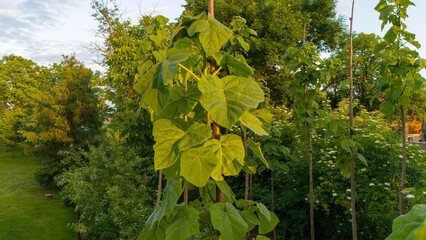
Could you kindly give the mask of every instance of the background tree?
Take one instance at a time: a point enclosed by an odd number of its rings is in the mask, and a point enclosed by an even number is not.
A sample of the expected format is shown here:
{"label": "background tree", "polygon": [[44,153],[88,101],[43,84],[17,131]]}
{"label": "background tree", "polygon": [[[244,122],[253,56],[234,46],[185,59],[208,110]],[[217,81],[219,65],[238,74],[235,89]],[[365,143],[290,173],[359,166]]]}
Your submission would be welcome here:
{"label": "background tree", "polygon": [[390,28],[386,33],[384,37],[385,43],[382,47],[384,50],[384,56],[380,68],[382,76],[377,85],[378,91],[386,91],[386,100],[380,105],[380,109],[384,112],[390,122],[393,118],[394,114],[394,107],[401,114],[402,130],[402,161],[401,182],[399,186],[399,200],[400,214],[404,215],[403,198],[403,191],[405,183],[406,173],[406,125],[405,123],[406,111],[410,103],[412,94],[425,86],[425,80],[418,72],[426,66],[426,61],[420,57],[417,51],[410,49],[407,45],[409,44],[420,49],[420,44],[415,39],[415,34],[406,31],[407,26],[403,21],[408,17],[406,8],[415,4],[409,0],[392,1],[388,0],[381,0],[377,5],[375,9],[380,13],[380,20],[382,20],[382,30],[387,24],[391,24]]}
{"label": "background tree", "polygon": [[[324,97],[321,91],[321,87],[327,78],[327,72],[329,76],[331,68],[335,66],[332,64],[325,64],[318,55],[316,47],[311,43],[306,43],[299,48],[289,48],[286,52],[282,59],[285,68],[291,77],[288,81],[288,85],[287,94],[293,97],[293,102],[292,106],[296,123],[300,130],[301,134],[305,137],[305,142],[307,146],[309,173],[310,222],[310,226],[311,230],[310,234],[312,240],[315,240],[314,210],[313,177],[312,136],[316,134],[317,122],[314,120],[320,115],[324,115],[324,111],[320,109],[320,103]],[[330,63],[338,62],[331,58]]]}
{"label": "background tree", "polygon": [[5,56],[0,60],[0,89],[1,93],[0,102],[0,142],[7,145],[14,151],[16,144],[23,144],[23,138],[19,131],[22,130],[29,116],[33,112],[32,108],[34,105],[33,96],[38,90],[42,81],[42,76],[44,69],[40,67],[32,61],[13,55]]}
{"label": "background tree", "polygon": [[[380,102],[376,98],[371,106],[370,101],[377,92],[375,85],[380,77],[380,73],[378,68],[383,56],[383,51],[375,51],[383,41],[381,38],[374,34],[359,33],[353,35],[353,50],[354,48],[353,62],[354,99],[358,99],[360,104],[370,110],[378,110]],[[342,62],[342,66],[337,66],[338,72],[335,77],[332,77],[326,86],[327,95],[331,102],[332,108],[336,108],[338,103],[349,95],[348,88],[349,82],[347,76],[349,65],[349,46],[348,41],[341,41],[342,44],[332,53],[332,57],[340,59]]]}
{"label": "background tree", "polygon": [[[153,142],[151,134],[152,128],[148,113],[140,105],[140,99],[137,93],[134,89],[135,79],[139,62],[144,56],[144,49],[156,39],[147,39],[147,27],[155,20],[148,16],[142,16],[136,24],[133,24],[128,20],[122,18],[121,13],[115,1],[92,1],[92,7],[94,12],[92,16],[98,21],[98,34],[103,37],[103,44],[93,44],[93,50],[101,52],[103,57],[101,63],[106,69],[106,73],[98,79],[94,84],[100,87],[99,91],[104,101],[108,101],[110,105],[104,105],[108,110],[109,114],[108,119],[111,123],[110,127],[120,131],[123,135],[130,146],[138,148],[141,156],[145,156],[152,153],[152,148]],[[167,43],[163,43],[164,49]]]}
{"label": "background tree", "polygon": [[39,174],[39,179],[44,185],[53,181],[53,177],[63,171],[62,166],[59,165],[60,160],[57,155],[58,151],[66,148],[72,145],[83,147],[90,143],[94,143],[96,135],[100,132],[100,128],[102,123],[102,115],[98,107],[99,101],[95,90],[91,86],[91,82],[96,77],[92,71],[86,67],[73,56],[64,56],[63,61],[59,64],[54,64],[37,92],[33,94],[34,104],[33,112],[30,120],[26,123],[26,127],[21,132],[28,142],[41,145],[37,150],[43,158],[44,168]]}
{"label": "background tree", "polygon": [[[306,35],[306,40],[313,43],[323,50],[330,50],[335,48],[337,44],[337,36],[342,33],[342,25],[341,20],[336,18],[335,6],[337,1],[331,0],[265,0],[251,1],[237,0],[231,1],[217,0],[215,7],[215,18],[227,25],[232,21],[233,17],[240,16],[247,20],[247,26],[257,32],[257,36],[249,41],[250,49],[246,57],[248,64],[255,68],[255,78],[263,80],[267,82],[267,86],[271,89],[270,100],[274,103],[282,104],[287,101],[283,89],[283,84],[279,79],[279,70],[278,68],[280,56],[282,56],[289,47],[293,47],[297,44],[301,45],[301,41],[303,34],[306,16],[309,16],[310,22]],[[187,1],[184,14],[197,14],[207,10],[207,0],[198,0],[194,1]]]}

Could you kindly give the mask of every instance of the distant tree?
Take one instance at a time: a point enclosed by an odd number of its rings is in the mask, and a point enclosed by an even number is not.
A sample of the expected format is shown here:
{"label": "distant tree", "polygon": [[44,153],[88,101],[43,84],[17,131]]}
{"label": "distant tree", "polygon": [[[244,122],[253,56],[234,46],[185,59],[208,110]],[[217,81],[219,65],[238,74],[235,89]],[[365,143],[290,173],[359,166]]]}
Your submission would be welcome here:
{"label": "distant tree", "polygon": [[[371,106],[370,101],[377,92],[375,85],[380,77],[378,66],[382,60],[383,56],[383,51],[376,52],[375,50],[384,42],[379,36],[372,34],[358,33],[360,34],[354,34],[353,43],[354,54],[353,59],[354,98],[359,100],[360,104],[370,110],[378,110],[380,102],[376,99]],[[338,103],[348,96],[349,92],[349,81],[347,75],[349,68],[349,57],[348,53],[349,49],[349,41],[341,41],[342,44],[338,46],[332,56],[342,60],[342,65],[338,67],[338,74],[329,81],[326,87],[327,94],[333,108],[336,108]]]}
{"label": "distant tree", "polygon": [[[143,40],[147,37],[146,28],[155,20],[147,16],[141,17],[138,23],[133,24],[128,20],[123,19],[119,9],[115,1],[101,1],[93,0],[92,7],[94,12],[92,16],[98,21],[98,34],[103,37],[103,44],[93,44],[93,49],[102,53],[103,57],[101,63],[106,69],[106,74],[96,80],[96,85],[101,87],[100,90],[101,97],[112,103],[112,107],[110,111],[111,128],[119,129],[130,145],[139,149],[140,154],[145,155],[152,150],[153,141],[151,136],[152,128],[150,121],[149,114],[139,106],[140,98],[134,89],[135,77],[137,70],[137,64],[143,57]],[[163,50],[168,46],[165,41]]]}
{"label": "distant tree", "polygon": [[73,56],[64,56],[61,64],[54,64],[45,76],[46,78],[38,92],[34,96],[34,111],[29,122],[26,124],[26,128],[21,132],[28,142],[40,145],[39,152],[43,155],[45,166],[42,183],[48,183],[52,181],[54,176],[62,171],[57,154],[59,150],[63,150],[71,145],[82,147],[93,142],[95,136],[99,133],[102,122],[102,115],[98,106],[99,100],[95,90],[91,87],[91,83],[97,76],[91,70],[87,68]]}
{"label": "distant tree", "polygon": [[28,116],[32,114],[32,109],[34,105],[33,96],[37,92],[44,68],[40,67],[32,61],[18,56],[10,55],[8,56],[4,56],[0,61],[0,137],[0,142],[10,147],[14,153],[15,146],[22,144],[23,142],[23,137],[19,132],[23,127],[28,119]]}

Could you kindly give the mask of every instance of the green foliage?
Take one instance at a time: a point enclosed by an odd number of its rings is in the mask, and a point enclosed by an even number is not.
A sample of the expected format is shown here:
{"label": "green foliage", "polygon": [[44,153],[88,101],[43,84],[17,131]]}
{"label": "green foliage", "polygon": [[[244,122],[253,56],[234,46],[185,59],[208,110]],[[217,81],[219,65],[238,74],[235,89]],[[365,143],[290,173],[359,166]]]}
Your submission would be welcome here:
{"label": "green foliage", "polygon": [[[356,135],[354,140],[359,143],[358,148],[367,162],[368,166],[356,157],[356,183],[359,239],[384,239],[391,233],[391,222],[399,213],[397,208],[398,180],[401,167],[399,161],[401,157],[399,151],[400,145],[397,134],[389,126],[380,112],[371,112],[361,109],[355,120]],[[309,234],[309,208],[308,171],[306,146],[301,144],[302,136],[297,135],[298,129],[290,116],[285,116],[274,123],[271,135],[259,138],[265,158],[271,162],[277,162],[274,175],[275,211],[281,222],[277,225],[278,239],[306,239]],[[351,239],[351,224],[347,220],[350,215],[350,183],[340,174],[339,163],[339,155],[346,154],[339,142],[334,140],[333,136],[324,139],[327,129],[319,128],[313,139],[314,178],[315,212],[316,219],[322,219],[315,224],[317,239]],[[407,189],[406,193],[408,206],[425,201],[426,183],[424,179],[425,171],[422,165],[426,158],[425,154],[415,146],[408,146]],[[255,176],[253,180],[253,199],[265,203],[270,202],[270,190],[264,187],[270,184],[270,179],[266,176]],[[328,113],[335,121],[342,121],[347,123],[347,103],[341,105],[338,109]],[[290,155],[281,149],[284,145],[290,149]],[[243,190],[236,192],[237,197],[245,195]],[[274,112],[286,113],[286,108],[282,108]],[[241,186],[233,181],[233,185]]]}
{"label": "green foliage", "polygon": [[91,70],[87,68],[73,56],[64,56],[63,61],[59,64],[54,64],[46,73],[43,80],[38,83],[40,87],[32,96],[33,105],[32,111],[25,123],[25,128],[19,131],[25,138],[27,142],[39,145],[36,152],[43,157],[44,167],[38,173],[38,177],[43,185],[51,184],[54,177],[65,170],[60,165],[60,160],[57,154],[59,150],[65,149],[72,144],[77,147],[84,147],[89,143],[95,143],[95,136],[100,133],[100,129],[102,118],[101,112],[97,106],[99,102],[95,89],[90,87],[91,82],[96,76]]}
{"label": "green foliage", "polygon": [[75,205],[75,209],[80,211],[80,222],[73,224],[75,230],[84,233],[85,238],[104,239],[134,239],[140,231],[143,224],[151,211],[150,204],[153,194],[146,186],[150,179],[146,172],[150,172],[145,163],[147,160],[139,157],[134,149],[127,147],[124,139],[120,137],[118,132],[108,132],[106,141],[98,147],[91,147],[90,152],[78,151],[66,152],[62,154],[66,161],[79,162],[81,166],[73,168],[58,177],[58,182],[64,196]]}
{"label": "green foliage", "polygon": [[213,121],[226,128],[230,129],[247,110],[257,107],[258,104],[264,101],[263,92],[258,84],[252,79],[248,79],[244,77],[232,76],[221,78],[214,76],[207,76],[200,79],[197,86],[202,93],[200,100],[200,102],[204,108],[208,111],[211,116]]}
{"label": "green foliage", "polygon": [[[374,110],[378,110],[380,102],[377,98],[372,101],[372,105],[370,105],[370,101],[375,95],[377,91],[376,85],[381,76],[378,66],[379,66],[383,57],[383,51],[375,51],[379,46],[383,44],[383,40],[379,36],[372,34],[358,33],[360,34],[353,34],[353,81],[354,99],[359,99],[359,104],[371,111]],[[332,55],[332,57],[340,59],[343,65],[337,66],[336,76],[332,77],[326,84],[327,97],[331,100],[331,104],[332,108],[337,108],[338,103],[349,95],[349,84],[350,82],[348,78],[349,60],[349,56],[348,52],[350,47],[348,41],[344,40],[349,37],[345,35],[345,39],[340,40],[340,45]],[[381,99],[383,94],[378,95]]]}
{"label": "green foliage", "polygon": [[39,66],[30,60],[27,60],[21,57],[12,55],[8,56],[4,56],[0,61],[0,92],[2,93],[0,99],[0,143],[8,145],[13,151],[16,146],[24,146],[24,139],[20,131],[25,129],[25,125],[33,111],[34,103],[34,96],[38,93],[43,81],[43,75],[46,69]]}
{"label": "green foliage", "polygon": [[420,45],[415,39],[415,34],[406,31],[407,27],[403,21],[408,17],[407,12],[407,8],[411,5],[415,5],[409,0],[395,1],[381,0],[377,5],[375,9],[380,13],[380,20],[382,20],[382,30],[387,24],[391,24],[390,28],[384,36],[385,44],[380,48],[384,50],[384,56],[380,68],[382,76],[377,85],[378,91],[386,91],[387,95],[386,100],[380,106],[380,110],[387,116],[388,120],[392,119],[394,112],[394,106],[400,109],[406,110],[411,100],[413,93],[423,88],[426,81],[418,72],[425,67],[424,63],[424,59],[419,58],[418,52],[409,48],[406,44],[410,44],[419,49]]}
{"label": "green foliage", "polygon": [[[243,167],[247,167],[244,148],[240,135],[226,134],[212,138],[210,125],[212,121],[228,131],[245,119],[246,127],[265,132],[270,124],[271,116],[267,111],[255,109],[264,101],[264,94],[260,86],[251,76],[253,72],[242,57],[233,52],[242,41],[232,42],[234,32],[206,13],[193,17],[183,16],[173,33],[167,50],[158,59],[154,50],[160,46],[155,42],[146,49],[147,54],[139,64],[139,73],[135,89],[141,93],[141,103],[151,114],[155,144],[154,164],[156,170],[162,169],[168,180],[163,202],[147,220],[146,227],[139,235],[139,239],[185,239],[192,237],[207,239],[211,238],[240,239],[250,230],[258,224],[260,233],[270,232],[279,221],[272,216],[266,208],[250,219],[257,223],[250,228],[242,217],[242,211],[233,206],[236,201],[231,189],[224,180],[223,176],[237,176]],[[200,196],[188,204],[175,204],[182,191],[179,183],[181,179],[186,181],[185,189],[200,188]],[[224,203],[215,203],[217,195],[216,186],[220,189],[223,195]],[[164,35],[154,31],[151,38],[163,39]],[[236,19],[232,26],[244,26],[242,19]],[[260,207],[253,207],[251,215]],[[175,234],[180,227],[182,232]],[[267,211],[268,218],[263,219]],[[150,55],[156,58],[153,62]],[[216,67],[215,62],[220,66]]]}
{"label": "green foliage", "polygon": [[405,215],[400,216],[395,219],[392,226],[392,234],[386,239],[389,240],[403,239],[406,240],[420,240],[426,238],[426,205],[422,204],[414,206],[412,210]]}
{"label": "green foliage", "polygon": [[[338,44],[339,36],[342,32],[342,20],[337,18],[335,10],[336,2],[332,0],[311,1],[303,0],[294,0],[275,1],[271,0],[255,1],[235,0],[233,1],[215,0],[215,18],[226,25],[230,25],[232,30],[237,33],[230,40],[228,49],[232,51],[236,49],[243,53],[249,64],[255,69],[253,78],[266,80],[267,86],[271,91],[270,99],[275,103],[283,103],[287,100],[282,89],[284,83],[279,79],[280,71],[276,67],[279,62],[279,57],[283,55],[288,48],[301,44],[306,19],[310,19],[306,29],[306,35],[307,41],[312,42],[322,50],[334,49]],[[207,11],[208,0],[188,0],[186,5],[184,14],[191,14],[195,15]],[[230,62],[232,60],[227,57],[223,57],[224,61]],[[241,45],[235,48],[234,44]]]}
{"label": "green foliage", "polygon": [[231,203],[214,203],[209,209],[211,216],[211,220],[214,228],[218,230],[221,234],[222,238],[226,240],[230,240],[243,239],[245,235],[248,230],[248,226],[239,213]]}
{"label": "green foliage", "polygon": [[[153,140],[151,135],[152,131],[152,125],[148,111],[141,109],[140,102],[140,98],[134,89],[137,70],[149,69],[155,62],[157,58],[162,58],[167,47],[169,38],[168,35],[171,31],[171,27],[164,27],[167,22],[163,17],[158,19],[146,16],[140,19],[136,24],[132,24],[130,20],[122,19],[119,8],[115,1],[99,1],[93,0],[92,7],[94,12],[92,16],[98,21],[98,34],[104,38],[103,46],[94,45],[95,50],[101,51],[103,56],[102,64],[106,69],[106,73],[102,76],[93,80],[93,86],[97,86],[100,97],[103,101],[98,105],[108,112],[111,123],[109,127],[113,129],[118,130],[125,136],[127,136],[128,145],[136,148],[140,156],[146,156],[152,153]],[[147,58],[145,65],[138,65],[139,60]],[[111,104],[105,104],[108,100]]]}
{"label": "green foliage", "polygon": [[289,73],[290,77],[290,81],[287,82],[287,91],[293,98],[293,109],[296,119],[296,123],[302,127],[301,131],[305,136],[308,132],[307,125],[311,124],[313,132],[315,127],[313,120],[314,116],[322,115],[323,111],[319,109],[319,105],[322,99],[321,88],[322,85],[330,74],[339,63],[338,59],[330,59],[329,62],[332,63],[327,65],[319,58],[316,47],[310,43],[306,43],[300,48],[289,48],[282,58],[282,61],[285,65],[285,71]]}

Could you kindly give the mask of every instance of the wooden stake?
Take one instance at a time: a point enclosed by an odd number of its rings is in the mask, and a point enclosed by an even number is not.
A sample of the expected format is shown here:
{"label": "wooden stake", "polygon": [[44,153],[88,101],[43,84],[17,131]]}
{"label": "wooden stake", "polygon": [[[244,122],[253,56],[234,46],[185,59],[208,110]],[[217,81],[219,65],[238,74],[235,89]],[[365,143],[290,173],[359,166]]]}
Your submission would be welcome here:
{"label": "wooden stake", "polygon": [[[354,127],[353,104],[353,30],[352,32],[353,26],[353,20],[354,4],[355,0],[353,0],[352,7],[350,23],[350,54],[349,59],[350,63],[350,69],[349,73],[350,79],[350,97],[349,101],[350,119],[350,138],[352,142],[354,138],[353,125]],[[353,147],[350,147],[351,153],[351,206],[352,220],[352,224],[353,240],[357,240],[357,229],[356,216],[355,181],[355,164],[354,151]]]}
{"label": "wooden stake", "polygon": [[[249,188],[249,173],[246,173],[245,176],[245,200],[248,200]],[[243,138],[245,154],[246,158],[248,156],[247,139],[247,134],[245,130],[243,133]]]}
{"label": "wooden stake", "polygon": [[404,188],[406,175],[406,132],[405,113],[402,106],[401,107],[401,111],[402,117],[401,115],[402,121],[402,140],[403,154],[402,167],[402,171],[401,182],[399,186],[399,207],[400,215],[402,215],[404,214],[403,207],[403,197],[402,192]]}
{"label": "wooden stake", "polygon": [[157,197],[156,203],[154,209],[155,210],[160,204],[161,199],[162,183],[162,169],[160,169],[159,172],[159,180],[158,184]]}
{"label": "wooden stake", "polygon": [[314,205],[313,186],[313,170],[312,151],[312,139],[310,125],[309,123],[307,124],[308,130],[308,153],[309,173],[309,184],[310,204],[310,226],[311,240],[315,240],[314,221]]}
{"label": "wooden stake", "polygon": [[[213,128],[214,138],[217,138],[215,139],[220,140],[220,128],[218,124],[214,122],[213,123]],[[214,19],[214,0],[209,0],[209,13]],[[217,188],[217,192],[220,194],[217,194],[217,201],[221,203],[224,203],[223,197],[223,193],[221,192],[219,188]],[[210,62],[210,71],[212,74],[215,70],[216,69],[215,64],[214,62]]]}

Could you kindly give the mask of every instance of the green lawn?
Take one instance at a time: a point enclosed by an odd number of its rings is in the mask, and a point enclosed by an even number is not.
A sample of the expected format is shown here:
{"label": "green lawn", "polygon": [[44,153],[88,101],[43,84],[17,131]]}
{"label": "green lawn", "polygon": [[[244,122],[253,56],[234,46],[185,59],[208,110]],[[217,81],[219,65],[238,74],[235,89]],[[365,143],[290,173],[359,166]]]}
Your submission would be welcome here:
{"label": "green lawn", "polygon": [[[5,153],[0,151],[0,240],[48,240],[52,239],[59,240],[76,239],[76,235],[66,225],[74,220],[74,214],[73,209],[65,206],[58,193],[47,190],[39,186],[34,177],[34,172],[41,166],[39,161],[33,157],[25,156],[21,153],[16,153],[13,159],[10,153]],[[43,200],[46,193],[53,193],[53,200]]]}

